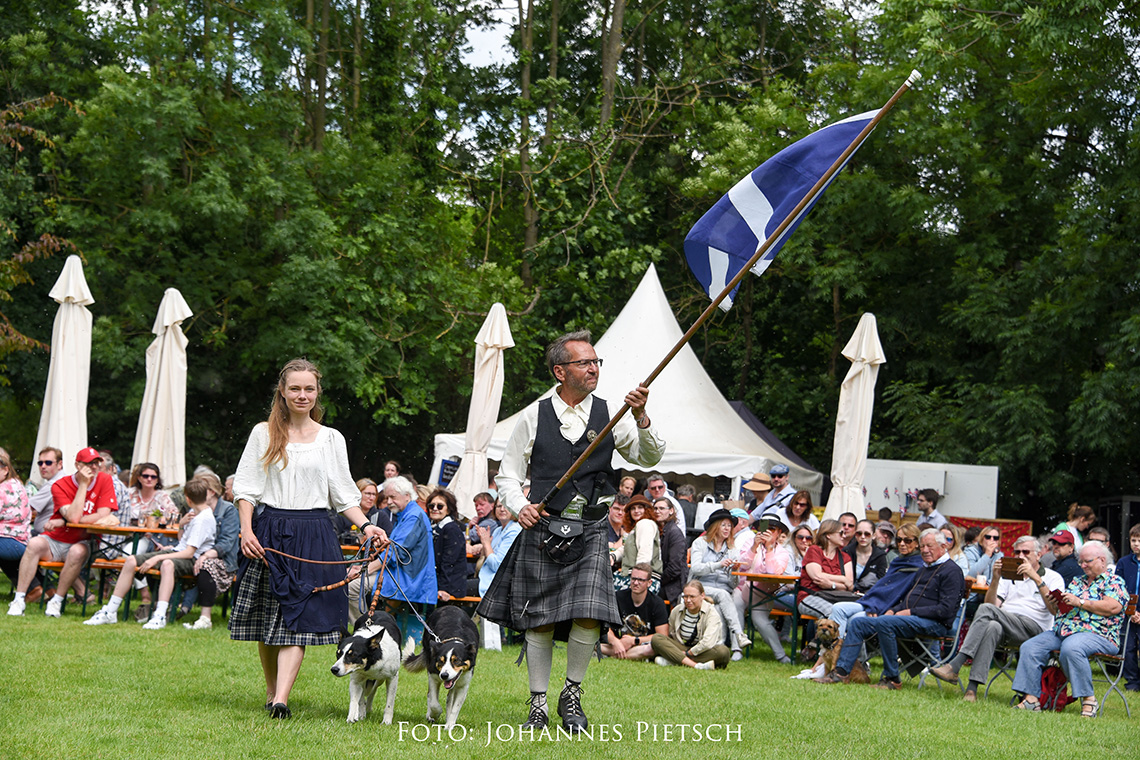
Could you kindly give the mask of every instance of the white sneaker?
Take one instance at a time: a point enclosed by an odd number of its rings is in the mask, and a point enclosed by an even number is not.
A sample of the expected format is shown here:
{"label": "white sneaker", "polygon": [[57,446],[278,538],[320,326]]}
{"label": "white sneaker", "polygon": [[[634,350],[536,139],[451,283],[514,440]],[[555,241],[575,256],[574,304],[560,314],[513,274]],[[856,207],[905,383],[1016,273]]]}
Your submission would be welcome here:
{"label": "white sneaker", "polygon": [[45,611],[45,615],[50,617],[59,618],[61,615],[63,600],[56,597],[54,597],[46,603]]}
{"label": "white sneaker", "polygon": [[183,623],[184,628],[188,630],[207,630],[212,629],[212,621],[208,618],[201,617],[192,624],[190,623]]}
{"label": "white sneaker", "polygon": [[715,663],[711,661],[707,661],[709,662],[698,663],[694,666],[695,669],[704,670],[713,670],[715,667]]}
{"label": "white sneaker", "polygon": [[9,605],[7,613],[10,616],[23,616],[26,606],[25,600],[23,598],[19,599],[14,599]]}
{"label": "white sneaker", "polygon": [[147,630],[158,630],[166,627],[167,624],[166,615],[155,615],[146,623],[142,627]]}
{"label": "white sneaker", "polygon": [[661,656],[657,656],[654,661],[658,665],[663,667],[667,667],[673,664],[665,658]]}
{"label": "white sneaker", "polygon": [[95,625],[116,624],[118,621],[117,614],[110,611],[106,606],[97,611],[90,619],[84,621],[84,625]]}
{"label": "white sneaker", "polygon": [[731,661],[735,662],[743,659],[743,653],[739,650],[733,650],[731,657]]}
{"label": "white sneaker", "polygon": [[736,640],[739,647],[742,648],[747,647],[752,645],[752,641],[743,632],[738,634]]}

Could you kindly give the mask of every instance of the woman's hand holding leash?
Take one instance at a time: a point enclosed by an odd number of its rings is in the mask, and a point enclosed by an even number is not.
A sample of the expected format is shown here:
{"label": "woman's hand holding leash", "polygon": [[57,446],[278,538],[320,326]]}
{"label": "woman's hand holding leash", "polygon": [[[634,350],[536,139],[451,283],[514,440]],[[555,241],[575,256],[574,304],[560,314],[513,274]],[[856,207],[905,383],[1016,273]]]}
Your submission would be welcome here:
{"label": "woman's hand holding leash", "polygon": [[251,559],[264,559],[264,549],[251,529],[247,531],[243,530],[241,534],[241,549],[244,556]]}
{"label": "woman's hand holding leash", "polygon": [[377,526],[370,523],[363,528],[364,535],[373,539],[377,548],[383,550],[389,545],[389,539],[385,531]]}

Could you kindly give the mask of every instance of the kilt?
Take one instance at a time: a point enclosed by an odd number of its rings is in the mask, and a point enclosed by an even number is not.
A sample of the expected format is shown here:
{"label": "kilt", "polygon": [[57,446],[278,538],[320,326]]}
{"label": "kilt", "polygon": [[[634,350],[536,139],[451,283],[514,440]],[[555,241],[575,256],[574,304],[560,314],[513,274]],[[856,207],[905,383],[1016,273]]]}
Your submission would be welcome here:
{"label": "kilt", "polygon": [[561,565],[550,560],[540,546],[548,531],[549,517],[543,517],[535,527],[521,532],[508,551],[477,608],[477,614],[490,621],[518,631],[571,621],[576,618],[597,620],[618,627],[620,622],[613,585],[613,576],[609,561],[607,522],[605,518],[584,526],[582,539],[585,543],[583,556],[573,565]]}
{"label": "kilt", "polygon": [[[268,552],[265,557],[268,564],[242,557],[235,600],[229,623],[231,638],[235,640],[259,641],[271,646],[300,646],[334,644],[339,642],[344,624],[347,598],[344,588],[313,594],[314,587],[336,583],[345,577],[345,566],[303,563]],[[343,560],[334,528],[326,510],[295,511],[267,507],[254,523],[254,532],[264,547],[315,560]]]}

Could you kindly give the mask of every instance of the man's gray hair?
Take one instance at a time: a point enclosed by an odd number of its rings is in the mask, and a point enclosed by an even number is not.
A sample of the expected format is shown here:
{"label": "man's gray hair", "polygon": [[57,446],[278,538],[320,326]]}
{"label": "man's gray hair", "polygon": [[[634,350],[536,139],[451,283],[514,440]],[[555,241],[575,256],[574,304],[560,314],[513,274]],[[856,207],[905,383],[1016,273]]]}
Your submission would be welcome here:
{"label": "man's gray hair", "polygon": [[939,544],[945,545],[948,543],[946,538],[942,533],[940,529],[932,528],[927,528],[922,531],[919,536],[920,543],[924,537],[931,535],[936,536],[939,540]]}
{"label": "man's gray hair", "polygon": [[554,366],[570,361],[571,355],[565,345],[570,342],[591,342],[591,334],[589,330],[580,330],[568,333],[559,337],[548,346],[545,353],[545,357],[549,372],[553,375]]}
{"label": "man's gray hair", "polygon": [[695,497],[696,491],[695,487],[689,484],[684,484],[679,486],[676,491],[678,498],[683,498],[691,500]]}
{"label": "man's gray hair", "polygon": [[1033,550],[1038,554],[1042,554],[1043,548],[1039,540],[1034,535],[1023,535],[1015,540],[1013,546],[1014,548],[1026,544],[1033,544]]}
{"label": "man's gray hair", "polygon": [[647,485],[657,481],[661,481],[662,483],[666,483],[665,478],[660,473],[654,472],[649,475],[646,481]]}
{"label": "man's gray hair", "polygon": [[1103,542],[1096,540],[1089,540],[1084,543],[1080,551],[1083,553],[1085,549],[1092,548],[1096,553],[1107,561],[1110,561],[1110,554],[1108,548]]}
{"label": "man's gray hair", "polygon": [[397,493],[408,497],[412,500],[417,500],[417,493],[415,488],[409,480],[402,476],[398,476],[384,480],[381,490],[381,494],[389,488],[391,488]]}

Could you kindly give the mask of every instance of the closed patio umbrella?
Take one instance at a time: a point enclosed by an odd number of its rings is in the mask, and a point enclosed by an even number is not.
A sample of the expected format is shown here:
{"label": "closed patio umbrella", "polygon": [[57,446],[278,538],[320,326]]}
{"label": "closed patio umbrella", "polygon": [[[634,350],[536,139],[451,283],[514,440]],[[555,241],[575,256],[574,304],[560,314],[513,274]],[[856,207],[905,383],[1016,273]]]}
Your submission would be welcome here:
{"label": "closed patio umbrella", "polygon": [[841,353],[853,363],[842,383],[836,419],[831,477],[833,485],[823,519],[837,519],[841,513],[850,512],[861,518],[865,513],[866,502],[863,491],[875,388],[879,366],[886,361],[877,331],[877,323],[873,314],[864,312],[852,337]]}
{"label": "closed patio umbrella", "polygon": [[188,342],[180,327],[181,322],[194,314],[176,288],[166,288],[152,331],[156,336],[146,351],[146,382],[132,459],[132,466],[145,462],[157,464],[166,487],[185,484],[185,419],[187,364],[186,347]]}
{"label": "closed patio umbrella", "polygon": [[[59,303],[53,327],[48,376],[33,460],[45,446],[61,449],[65,473],[74,473],[74,458],[79,450],[88,445],[86,417],[89,381],[92,325],[92,316],[88,308],[94,301],[86,282],[79,256],[69,255],[62,272],[48,295]],[[29,481],[39,486],[43,483],[37,467],[33,466]]]}
{"label": "closed patio umbrella", "polygon": [[487,490],[488,482],[487,451],[500,409],[504,376],[504,350],[514,346],[505,308],[501,303],[494,303],[475,340],[476,346],[473,386],[466,430],[464,457],[449,486],[457,499],[460,516],[469,520],[475,517],[473,498],[479,493]]}

